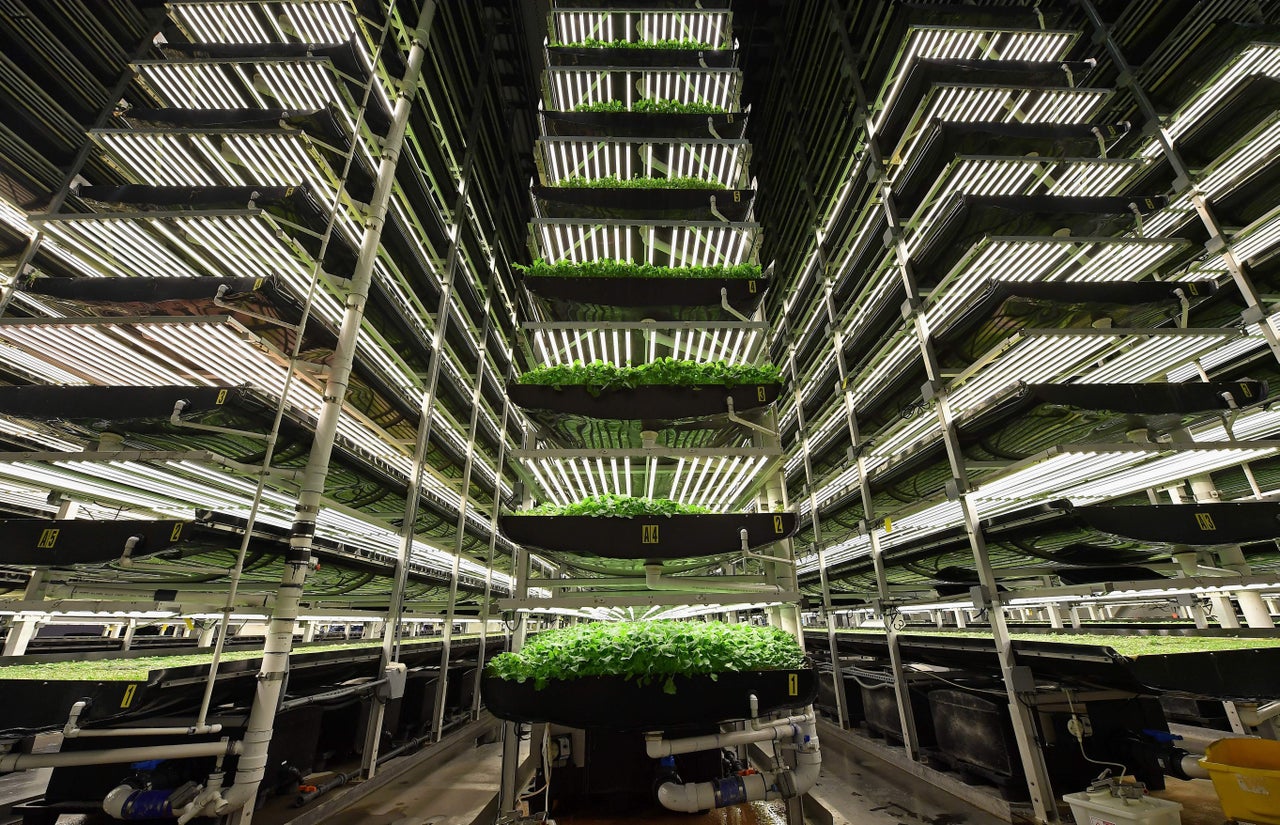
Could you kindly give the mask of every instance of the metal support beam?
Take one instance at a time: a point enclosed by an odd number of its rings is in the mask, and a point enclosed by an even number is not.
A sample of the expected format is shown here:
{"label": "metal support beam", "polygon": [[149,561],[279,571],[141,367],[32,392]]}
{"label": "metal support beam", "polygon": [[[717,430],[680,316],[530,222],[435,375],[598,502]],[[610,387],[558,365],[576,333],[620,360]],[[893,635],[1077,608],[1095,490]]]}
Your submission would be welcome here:
{"label": "metal support beam", "polygon": [[700,605],[731,605],[746,604],[799,603],[803,595],[797,591],[763,594],[736,592],[684,592],[667,594],[648,591],[632,593],[598,593],[562,595],[553,599],[539,598],[521,598],[499,599],[495,601],[500,610],[521,612],[542,611],[557,607],[572,609],[592,607],[634,607]]}

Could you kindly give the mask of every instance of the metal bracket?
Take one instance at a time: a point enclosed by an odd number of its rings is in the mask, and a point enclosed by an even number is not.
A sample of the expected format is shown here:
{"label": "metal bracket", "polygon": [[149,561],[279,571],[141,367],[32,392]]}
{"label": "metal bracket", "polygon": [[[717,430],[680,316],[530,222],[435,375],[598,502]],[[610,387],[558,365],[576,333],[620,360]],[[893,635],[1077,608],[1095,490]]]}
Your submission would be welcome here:
{"label": "metal bracket", "polygon": [[727,416],[730,421],[772,438],[777,438],[777,433],[768,428],[742,418],[736,414],[733,396],[726,396]]}
{"label": "metal bracket", "polygon": [[731,305],[728,300],[727,288],[722,287],[720,291],[721,299],[721,308],[734,317],[745,323],[750,323],[751,319],[742,314]]}
{"label": "metal bracket", "polygon": [[711,195],[709,199],[709,208],[711,213],[718,219],[725,223],[731,223],[731,221],[718,210],[716,195]]}
{"label": "metal bracket", "polygon": [[299,325],[289,323],[277,318],[241,308],[224,300],[225,296],[229,290],[229,285],[221,284],[218,289],[213,299],[214,305],[234,312],[238,314],[250,317],[300,333],[303,328]]}
{"label": "metal bracket", "polygon": [[190,402],[185,399],[180,399],[175,403],[168,422],[174,426],[186,429],[213,432],[261,440],[272,444],[276,437],[270,433],[261,433],[211,425],[199,424],[182,420],[180,416]]}

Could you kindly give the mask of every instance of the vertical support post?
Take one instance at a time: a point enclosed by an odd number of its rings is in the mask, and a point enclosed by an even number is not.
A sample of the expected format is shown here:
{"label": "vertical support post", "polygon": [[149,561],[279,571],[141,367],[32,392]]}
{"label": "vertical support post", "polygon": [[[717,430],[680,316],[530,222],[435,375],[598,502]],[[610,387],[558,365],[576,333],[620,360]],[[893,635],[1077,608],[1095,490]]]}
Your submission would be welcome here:
{"label": "vertical support post", "polygon": [[[503,814],[515,810],[517,797],[519,790],[517,786],[520,743],[517,723],[504,722],[502,726],[502,769],[500,787],[499,812]],[[530,564],[528,552],[518,545],[514,551],[516,580],[513,595],[515,599],[527,599]],[[510,640],[511,652],[517,652],[522,648],[525,636],[527,619],[524,614],[516,613]],[[526,493],[526,506],[530,503]]]}
{"label": "vertical support post", "polygon": [[[914,327],[927,379],[922,391],[934,400],[952,477],[952,496],[961,506],[966,530],[981,584],[974,599],[974,607],[988,609],[993,638],[1005,683],[1014,731],[1035,817],[1040,822],[1056,823],[1058,819],[1056,805],[1043,755],[1039,746],[1035,718],[1024,702],[1026,689],[1015,661],[1003,609],[976,507],[970,495],[965,459],[954,425],[931,333],[924,321],[916,276],[903,236],[893,188],[885,176],[886,163],[873,129],[867,97],[841,10],[832,4],[832,23],[838,31],[858,109],[866,125],[870,172],[880,191],[880,202],[889,228],[886,244],[894,254],[904,293],[903,315]],[[876,531],[870,530],[879,581],[884,599],[883,561],[876,552]],[[864,488],[864,510],[871,499]]]}
{"label": "vertical support post", "polygon": [[393,108],[390,127],[382,145],[382,151],[373,193],[369,203],[362,240],[346,298],[343,318],[329,371],[312,447],[304,474],[284,566],[269,624],[254,701],[245,727],[244,744],[233,786],[224,796],[225,803],[217,813],[230,813],[230,825],[245,825],[251,821],[273,731],[274,719],[287,670],[293,631],[311,557],[315,529],[344,400],[355,358],[356,344],[370,290],[383,227],[387,216],[400,153],[403,146],[409,117],[417,95],[428,36],[436,11],[436,0],[425,0],[421,6],[406,64],[406,69]]}
{"label": "vertical support post", "polygon": [[[27,647],[38,631],[41,618],[36,612],[15,616],[6,636],[3,648],[3,656],[17,656],[24,655]],[[47,589],[47,579],[49,571],[47,568],[36,568],[31,572],[22,597],[24,602],[33,602],[42,600]]]}
{"label": "vertical support post", "polygon": [[[814,545],[817,554],[821,589],[823,618],[826,626],[832,669],[833,692],[836,700],[837,724],[843,729],[849,726],[848,700],[845,689],[841,659],[836,638],[830,583],[814,485],[812,463],[809,448],[808,430],[796,359],[794,342],[787,342],[788,366],[793,388],[797,419],[797,436],[800,443],[805,482],[805,492],[808,498],[810,521]],[[842,347],[839,331],[835,331],[833,345],[839,355]],[[819,252],[823,256],[824,274],[826,265],[824,249],[819,235]],[[785,470],[781,469],[784,478]]]}

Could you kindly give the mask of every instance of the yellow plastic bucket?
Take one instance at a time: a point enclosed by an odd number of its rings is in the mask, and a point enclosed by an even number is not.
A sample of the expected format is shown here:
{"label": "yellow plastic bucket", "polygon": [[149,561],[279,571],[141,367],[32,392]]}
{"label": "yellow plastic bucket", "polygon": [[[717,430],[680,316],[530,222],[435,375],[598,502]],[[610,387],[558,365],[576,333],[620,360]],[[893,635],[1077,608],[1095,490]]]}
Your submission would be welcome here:
{"label": "yellow plastic bucket", "polygon": [[1268,825],[1280,825],[1280,741],[1239,738],[1229,738],[1216,741],[1209,746],[1200,764],[1209,772],[1227,818]]}

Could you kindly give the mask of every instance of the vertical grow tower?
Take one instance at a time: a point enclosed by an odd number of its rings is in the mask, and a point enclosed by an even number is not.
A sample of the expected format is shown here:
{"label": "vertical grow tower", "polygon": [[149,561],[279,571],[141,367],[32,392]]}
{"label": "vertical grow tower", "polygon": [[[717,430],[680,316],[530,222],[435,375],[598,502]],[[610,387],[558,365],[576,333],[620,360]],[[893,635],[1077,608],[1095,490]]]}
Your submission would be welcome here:
{"label": "vertical grow tower", "polygon": [[[736,51],[728,2],[633,2],[616,4],[557,0],[550,11],[531,230],[532,266],[523,272],[524,346],[528,363],[540,366],[508,388],[530,420],[523,447],[512,455],[526,492],[523,504],[569,505],[598,495],[670,500],[704,512],[664,516],[509,515],[502,519],[503,532],[518,545],[516,594],[500,605],[518,614],[576,614],[602,619],[662,619],[762,609],[770,622],[800,637],[792,535],[797,526],[780,475],[782,452],[772,405],[783,389],[778,371],[764,362],[767,325],[759,305],[772,280],[759,263],[760,238]],[[585,731],[587,759],[645,766],[644,733],[690,724],[689,703],[703,703],[692,719],[715,734],[721,722],[751,717],[754,703],[763,726],[769,710],[803,707],[811,700],[812,673],[761,672],[668,696],[655,684],[651,701],[631,684],[591,688],[599,704],[613,709],[608,720],[592,716],[587,703],[562,702],[565,692],[524,690],[522,698],[487,696],[494,713],[514,721],[546,721]],[[775,764],[743,798],[788,798],[817,766],[816,738],[805,768]],[[714,805],[699,800],[695,776],[672,788],[702,808],[742,801],[732,793],[715,793]],[[504,808],[512,808],[515,753],[508,747]],[[600,783],[605,765],[592,763],[590,781]],[[647,783],[662,763],[649,757]]]}

